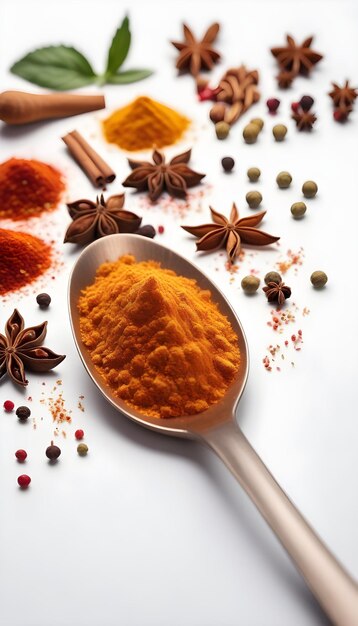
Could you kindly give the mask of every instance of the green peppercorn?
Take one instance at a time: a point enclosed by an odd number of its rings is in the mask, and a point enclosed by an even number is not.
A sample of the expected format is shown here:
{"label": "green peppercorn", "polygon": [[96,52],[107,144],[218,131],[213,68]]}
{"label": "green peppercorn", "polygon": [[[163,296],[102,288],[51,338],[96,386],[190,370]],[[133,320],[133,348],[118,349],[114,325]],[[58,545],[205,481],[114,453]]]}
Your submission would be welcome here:
{"label": "green peppercorn", "polygon": [[260,192],[256,191],[251,191],[246,194],[246,200],[250,208],[258,208],[262,201],[262,196]]}
{"label": "green peppercorn", "polygon": [[246,294],[252,294],[256,292],[260,284],[260,279],[257,277],[253,275],[247,275],[242,279],[241,284],[242,289],[243,289]]}
{"label": "green peppercorn", "polygon": [[317,184],[313,181],[307,181],[302,185],[302,190],[304,197],[308,198],[312,198],[316,196],[318,189],[318,188]]}
{"label": "green peppercorn", "polygon": [[243,132],[243,137],[246,143],[251,144],[255,143],[257,139],[258,135],[260,131],[259,126],[256,124],[251,123],[244,127]]}
{"label": "green peppercorn", "polygon": [[277,175],[276,179],[277,185],[278,183],[279,188],[284,189],[289,187],[292,181],[292,176],[288,173],[290,172],[282,171]]}
{"label": "green peppercorn", "polygon": [[313,286],[318,289],[323,288],[326,284],[328,280],[328,278],[325,272],[321,271],[314,271],[311,275],[310,279]]}
{"label": "green peppercorn", "polygon": [[77,451],[80,456],[86,456],[88,452],[88,446],[84,443],[79,443],[77,447]]}
{"label": "green peppercorn", "polygon": [[261,132],[264,126],[264,121],[260,118],[254,118],[250,120],[250,124],[254,124],[258,126],[259,130],[259,132]]}
{"label": "green peppercorn", "polygon": [[259,178],[261,174],[261,172],[259,168],[255,167],[252,167],[247,170],[247,175],[250,181],[252,182],[256,182]]}
{"label": "green peppercorn", "polygon": [[296,202],[298,203],[294,203],[291,207],[291,210],[292,216],[296,219],[303,217],[305,213],[307,208],[305,203],[301,202]]}
{"label": "green peppercorn", "polygon": [[235,163],[234,159],[231,157],[224,157],[221,162],[222,164],[222,166],[225,172],[231,172],[234,167]]}
{"label": "green peppercorn", "polygon": [[222,121],[215,123],[215,129],[217,138],[221,140],[225,139],[228,135],[230,130],[230,126],[226,122]]}
{"label": "green peppercorn", "polygon": [[274,126],[272,130],[275,140],[279,142],[283,141],[285,137],[287,132],[287,127],[282,124],[278,124]]}
{"label": "green peppercorn", "polygon": [[280,274],[278,272],[274,271],[271,271],[267,273],[264,278],[264,281],[266,285],[270,282],[273,282],[278,284],[282,282],[282,278]]}

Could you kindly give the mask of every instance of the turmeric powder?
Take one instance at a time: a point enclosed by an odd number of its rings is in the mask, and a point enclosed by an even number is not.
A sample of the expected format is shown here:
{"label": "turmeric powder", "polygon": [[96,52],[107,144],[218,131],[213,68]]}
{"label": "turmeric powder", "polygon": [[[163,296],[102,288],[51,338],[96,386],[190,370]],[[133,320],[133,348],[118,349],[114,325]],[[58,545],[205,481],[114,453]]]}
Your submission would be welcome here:
{"label": "turmeric powder", "polygon": [[168,146],[179,140],[190,123],[188,119],[174,110],[162,104],[147,97],[139,97],[126,106],[116,111],[103,122],[104,135],[109,143],[113,143],[128,151],[137,151]]}
{"label": "turmeric powder", "polygon": [[126,255],[116,261],[102,264],[97,271],[95,282],[83,290],[79,299],[80,325],[81,337],[91,356],[93,362],[103,378],[116,396],[143,414],[160,418],[167,418],[200,413],[221,399],[237,373],[240,361],[238,339],[230,323],[212,299],[210,291],[201,289],[196,282],[163,268],[155,261],[136,262],[134,256]]}

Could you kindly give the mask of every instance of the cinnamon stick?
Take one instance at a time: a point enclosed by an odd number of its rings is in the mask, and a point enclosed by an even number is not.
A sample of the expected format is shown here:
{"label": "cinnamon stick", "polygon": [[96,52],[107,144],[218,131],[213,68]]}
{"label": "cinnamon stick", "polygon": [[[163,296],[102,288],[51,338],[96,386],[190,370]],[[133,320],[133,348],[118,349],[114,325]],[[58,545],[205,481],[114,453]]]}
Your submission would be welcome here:
{"label": "cinnamon stick", "polygon": [[112,169],[88,143],[78,131],[74,130],[63,137],[62,138],[72,156],[73,156],[95,187],[102,187],[107,183],[113,182],[116,176]]}

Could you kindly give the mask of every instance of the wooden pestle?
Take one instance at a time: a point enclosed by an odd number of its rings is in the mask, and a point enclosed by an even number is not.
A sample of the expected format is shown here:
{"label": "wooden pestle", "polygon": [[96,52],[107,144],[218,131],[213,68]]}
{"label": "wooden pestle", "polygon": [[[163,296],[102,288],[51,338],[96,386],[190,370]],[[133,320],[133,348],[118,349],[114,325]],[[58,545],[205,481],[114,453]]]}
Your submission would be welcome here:
{"label": "wooden pestle", "polygon": [[0,94],[0,120],[13,125],[19,125],[54,118],[59,118],[68,117],[88,112],[105,108],[105,100],[103,95],[97,95],[89,96],[69,94],[34,94],[18,91],[6,91]]}

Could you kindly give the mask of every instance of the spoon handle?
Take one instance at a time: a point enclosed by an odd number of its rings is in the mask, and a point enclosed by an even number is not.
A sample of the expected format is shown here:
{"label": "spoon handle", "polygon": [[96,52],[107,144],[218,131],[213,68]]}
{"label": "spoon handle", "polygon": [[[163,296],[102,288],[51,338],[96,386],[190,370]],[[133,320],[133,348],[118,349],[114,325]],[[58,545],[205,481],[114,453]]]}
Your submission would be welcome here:
{"label": "spoon handle", "polygon": [[358,626],[358,586],[309,525],[275,480],[234,421],[229,421],[198,436],[204,441],[221,459],[243,487],[274,532],[296,565],[311,590],[332,622],[337,626]]}

